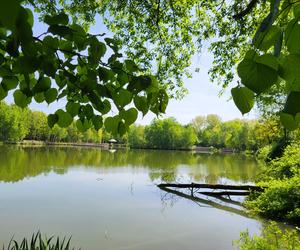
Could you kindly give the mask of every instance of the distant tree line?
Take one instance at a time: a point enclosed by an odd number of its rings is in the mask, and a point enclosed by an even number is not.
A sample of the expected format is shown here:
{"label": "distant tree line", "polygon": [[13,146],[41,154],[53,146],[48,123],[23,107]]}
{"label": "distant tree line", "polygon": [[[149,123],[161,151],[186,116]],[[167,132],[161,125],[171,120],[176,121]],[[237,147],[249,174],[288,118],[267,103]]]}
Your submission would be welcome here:
{"label": "distant tree line", "polygon": [[[277,144],[285,135],[284,131],[281,126],[279,120],[274,116],[256,120],[245,120],[237,119],[223,122],[219,116],[211,114],[206,116],[198,116],[192,120],[189,124],[184,126],[179,123],[173,118],[169,118],[161,120],[154,119],[151,124],[146,126],[138,125],[131,126],[128,136],[128,142],[131,147],[136,148],[178,149],[185,148],[189,148],[195,145],[204,147],[229,148],[240,151],[247,150],[255,151],[268,145]],[[289,136],[295,136],[299,132],[295,132]]]}
{"label": "distant tree line", "polygon": [[[188,125],[183,125],[177,122],[175,118],[155,119],[148,125],[132,125],[128,133],[121,137],[114,138],[119,142],[126,143],[131,147],[136,148],[171,149],[187,149],[196,145],[200,146],[220,148],[230,148],[238,150],[251,150],[255,151],[267,145],[278,142],[285,135],[277,118],[273,117],[266,118],[259,120],[241,120],[237,119],[223,122],[219,116],[213,114],[205,116],[198,116],[191,121]],[[68,128],[62,128],[56,125],[52,128],[48,127],[46,114],[39,111],[33,111],[27,108],[22,109],[14,105],[9,105],[4,102],[0,102],[0,141],[16,142],[24,140],[34,140],[56,142],[105,142],[113,137],[104,129],[97,130],[91,128],[84,132],[79,131],[74,121]]]}
{"label": "distant tree line", "polygon": [[52,128],[49,127],[47,121],[47,116],[45,113],[38,111],[32,111],[28,108],[22,109],[15,105],[9,105],[3,102],[0,102],[0,141],[17,142],[21,141],[25,139],[30,140],[36,140],[56,142],[100,142],[104,139],[103,136],[102,130],[97,131],[94,129],[89,129],[85,132],[80,132],[76,127],[75,123],[73,123],[67,128],[62,128],[56,125]]}

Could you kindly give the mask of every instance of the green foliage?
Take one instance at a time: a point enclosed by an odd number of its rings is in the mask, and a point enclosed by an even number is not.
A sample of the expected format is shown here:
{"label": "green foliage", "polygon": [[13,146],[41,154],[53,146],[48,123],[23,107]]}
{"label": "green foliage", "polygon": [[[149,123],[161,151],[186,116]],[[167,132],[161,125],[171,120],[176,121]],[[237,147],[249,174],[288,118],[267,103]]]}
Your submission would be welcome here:
{"label": "green foliage", "polygon": [[152,121],[150,125],[145,127],[145,138],[147,145],[147,147],[161,149],[178,149],[182,148],[185,149],[189,148],[193,146],[196,140],[196,136],[193,129],[189,126],[185,127],[181,125],[173,118],[169,118],[162,120],[158,120],[156,119]]}
{"label": "green foliage", "polygon": [[[81,1],[51,1],[39,0],[34,4],[28,1],[41,15],[40,19],[48,26],[48,30],[40,36],[35,37],[32,32],[33,20],[31,10],[23,8],[18,1],[6,2],[2,3],[4,12],[0,20],[1,36],[0,75],[3,79],[0,90],[0,95],[3,99],[9,90],[19,88],[15,93],[16,103],[22,107],[27,106],[33,96],[40,101],[44,100],[36,94],[43,93],[46,102],[50,103],[65,97],[70,101],[80,104],[90,102],[94,112],[87,115],[80,109],[78,116],[83,124],[92,124],[91,118],[97,111],[102,116],[109,112],[113,103],[119,111],[126,110],[125,106],[131,104],[144,115],[149,109],[156,114],[163,113],[168,103],[168,96],[181,96],[183,87],[183,75],[189,76],[187,69],[191,62],[191,56],[201,49],[204,41],[210,40],[209,49],[214,57],[213,65],[210,71],[212,78],[226,86],[233,80],[233,67],[239,62],[237,69],[242,84],[251,90],[245,91],[244,87],[234,89],[233,94],[234,100],[241,112],[246,113],[253,107],[254,97],[259,102],[273,89],[282,96],[288,95],[285,107],[280,103],[282,122],[284,126],[291,130],[298,129],[300,122],[297,116],[300,104],[297,96],[300,90],[299,65],[299,2],[274,1],[252,2],[247,6],[241,1],[220,2],[208,1],[203,4],[196,0],[188,2],[163,0],[158,2],[130,1],[89,1],[88,4]],[[94,35],[87,33],[88,28],[97,13],[101,15],[108,28],[116,34],[114,38],[103,38],[104,34]],[[124,133],[129,125],[115,116],[111,121],[115,122],[116,129],[108,128],[114,133]],[[69,123],[67,116],[62,116],[66,123]],[[126,57],[118,52],[125,51]],[[252,45],[248,42],[253,37]],[[57,86],[52,86],[55,79]],[[268,99],[275,103],[274,98]]]}
{"label": "green foliage", "polygon": [[8,105],[2,102],[0,102],[0,140],[3,141],[20,141],[25,138],[25,136],[29,133],[30,125],[30,113],[28,109],[22,109],[18,107],[15,105]]}
{"label": "green foliage", "polygon": [[[131,60],[127,59],[120,53],[117,40],[104,36],[104,34],[94,35],[87,33],[85,29],[62,11],[50,12],[40,18],[48,28],[45,32],[37,36],[33,36],[33,15],[31,9],[25,9],[23,2],[5,0],[1,5],[0,26],[0,75],[1,79],[0,92],[1,100],[6,97],[9,91],[14,90],[14,103],[23,109],[30,104],[33,97],[38,103],[45,102],[50,104],[63,98],[67,99],[66,110],[60,109],[48,116],[48,123],[51,128],[56,124],[63,128],[70,126],[74,119],[79,119],[78,126],[83,132],[92,127],[99,129],[103,126],[102,117],[113,109],[113,103],[119,112],[116,116],[106,118],[113,123],[107,122],[109,131],[114,134],[124,134],[136,119],[139,111],[145,114],[146,107],[157,115],[164,112],[168,101],[168,96],[163,86],[147,70],[140,68]],[[139,96],[144,96],[143,102],[134,102],[135,97],[138,101]],[[125,106],[131,105],[130,110]],[[137,103],[138,108],[133,107]]]}
{"label": "green foliage", "polygon": [[145,137],[145,127],[141,125],[132,125],[129,130],[128,135],[128,144],[129,144],[131,148],[145,148],[147,144]]}
{"label": "green foliage", "polygon": [[274,223],[272,223],[263,228],[261,236],[254,235],[253,237],[250,236],[248,231],[241,232],[239,240],[234,243],[238,245],[238,249],[243,250],[276,250],[280,249],[291,250],[300,250],[300,241],[298,232],[295,230],[281,229]]}
{"label": "green foliage", "polygon": [[287,146],[282,157],[273,160],[267,164],[261,175],[260,180],[263,182],[260,184],[268,187],[264,192],[249,197],[246,204],[252,211],[263,215],[269,218],[284,220],[300,225],[300,209],[299,211],[300,203],[300,149],[299,144],[291,144],[293,145]]}
{"label": "green foliage", "polygon": [[269,181],[267,190],[261,194],[252,201],[247,201],[246,204],[251,210],[264,216],[268,218],[277,219],[288,221],[300,225],[300,212],[299,208],[300,202],[300,180],[299,175],[289,179],[277,180]]}
{"label": "green foliage", "polygon": [[[241,80],[242,84],[252,90],[257,95],[263,94],[268,92],[272,86],[283,84],[283,91],[279,91],[283,96],[287,96],[284,106],[281,103],[280,119],[284,127],[290,130],[295,130],[300,127],[300,91],[300,77],[299,72],[300,62],[299,58],[300,50],[299,40],[300,34],[299,14],[298,10],[300,6],[298,2],[272,1],[270,4],[270,11],[256,31],[252,44],[255,49],[251,48],[246,52],[243,60],[238,65],[238,74]],[[241,101],[235,101],[236,104],[243,114],[247,109]],[[235,89],[233,89],[233,98],[236,100],[239,95]]]}
{"label": "green foliage", "polygon": [[192,120],[191,124],[197,135],[197,139],[198,145],[208,147],[212,146],[218,148],[230,148],[241,151],[244,150],[248,150],[255,151],[264,146],[277,142],[283,135],[278,119],[272,117],[268,119],[254,120],[234,120],[223,122],[221,120],[218,116],[212,115],[205,116],[199,116]]}
{"label": "green foliage", "polygon": [[7,247],[3,245],[3,250],[56,250],[63,250],[76,249],[70,247],[71,236],[69,239],[57,237],[56,238],[52,236],[52,237],[49,238],[41,236],[43,235],[39,232],[37,233],[32,235],[31,239],[24,238],[20,241],[19,242],[15,240],[12,238]]}
{"label": "green foliage", "polygon": [[[102,142],[102,135],[103,131],[100,128],[102,124],[102,117],[98,116],[92,117],[94,126],[99,129],[97,130],[90,126],[85,129],[78,129],[75,122],[68,124],[64,122],[71,121],[70,114],[61,110],[57,111],[57,114],[47,116],[44,112],[32,111],[27,108],[23,110],[15,105],[8,105],[3,102],[0,102],[0,140],[14,142],[22,141],[24,139],[57,142]],[[59,116],[70,116],[66,119],[62,119]],[[56,124],[56,122],[61,123],[62,128]],[[57,120],[61,119],[61,121]]]}
{"label": "green foliage", "polygon": [[282,156],[273,160],[267,165],[265,170],[264,171],[264,180],[269,180],[278,179],[280,180],[293,177],[299,174],[300,164],[300,145],[297,143],[293,143],[293,144],[286,147]]}

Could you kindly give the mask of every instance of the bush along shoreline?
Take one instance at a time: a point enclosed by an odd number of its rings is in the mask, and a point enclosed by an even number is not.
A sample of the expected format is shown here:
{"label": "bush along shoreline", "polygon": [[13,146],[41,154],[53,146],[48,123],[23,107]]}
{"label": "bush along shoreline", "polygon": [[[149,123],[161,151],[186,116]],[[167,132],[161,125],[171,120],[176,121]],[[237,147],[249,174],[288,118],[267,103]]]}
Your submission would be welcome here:
{"label": "bush along shoreline", "polygon": [[284,149],[283,155],[267,162],[258,178],[258,185],[265,186],[267,187],[263,193],[252,193],[245,202],[246,207],[252,212],[267,218],[287,222],[300,227],[300,146],[299,142],[293,142]]}

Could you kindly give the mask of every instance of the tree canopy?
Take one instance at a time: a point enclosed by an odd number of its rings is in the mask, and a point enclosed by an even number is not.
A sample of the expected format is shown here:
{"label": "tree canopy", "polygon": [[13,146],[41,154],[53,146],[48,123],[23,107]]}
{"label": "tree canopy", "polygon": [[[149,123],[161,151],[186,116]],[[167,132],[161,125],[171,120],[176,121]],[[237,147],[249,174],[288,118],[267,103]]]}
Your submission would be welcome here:
{"label": "tree canopy", "polygon": [[[206,46],[213,55],[214,59],[210,72],[211,78],[226,87],[229,83],[237,81],[237,87],[232,89],[233,100],[243,114],[249,112],[253,107],[256,100],[261,101],[272,90],[287,98],[279,106],[281,121],[285,127],[291,130],[296,129],[300,123],[300,78],[299,74],[300,60],[300,5],[299,1],[270,0],[266,1],[252,0],[248,2],[238,0],[232,1],[168,0],[146,1],[108,0],[70,1],[48,1],[42,0],[32,1],[6,0],[1,2],[0,19],[0,76],[2,80],[0,90],[0,99],[4,98],[10,90],[16,89],[14,93],[15,103],[21,107],[27,106],[33,98],[37,101],[50,103],[63,98],[67,99],[66,110],[58,110],[47,118],[49,125],[68,126],[76,117],[78,129],[85,130],[92,126],[97,129],[103,126],[103,116],[115,108],[117,114],[106,118],[104,124],[110,132],[124,134],[128,127],[136,120],[138,111],[144,115],[150,110],[156,114],[164,113],[168,102],[168,97],[179,96],[183,93],[183,77],[189,74],[188,69],[192,56]],[[102,33],[89,35],[88,28],[93,22],[98,13],[115,36],[111,39]],[[39,13],[41,20],[49,26],[46,32],[35,37],[32,32],[33,20],[32,9]],[[240,81],[234,78],[236,68]],[[271,98],[271,103],[276,101]]]}

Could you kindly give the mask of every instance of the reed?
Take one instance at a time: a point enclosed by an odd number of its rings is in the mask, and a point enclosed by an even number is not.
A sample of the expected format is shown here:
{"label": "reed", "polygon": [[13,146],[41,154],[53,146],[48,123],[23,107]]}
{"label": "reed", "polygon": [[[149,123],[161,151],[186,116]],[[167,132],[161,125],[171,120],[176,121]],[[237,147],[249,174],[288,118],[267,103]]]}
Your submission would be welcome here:
{"label": "reed", "polygon": [[41,236],[43,235],[39,232],[35,233],[32,234],[31,239],[23,238],[20,242],[16,241],[13,236],[8,245],[8,246],[3,245],[2,250],[72,250],[70,249],[75,250],[75,248],[71,248],[70,245],[71,237],[67,238],[66,237],[62,238],[53,236],[49,238]]}

